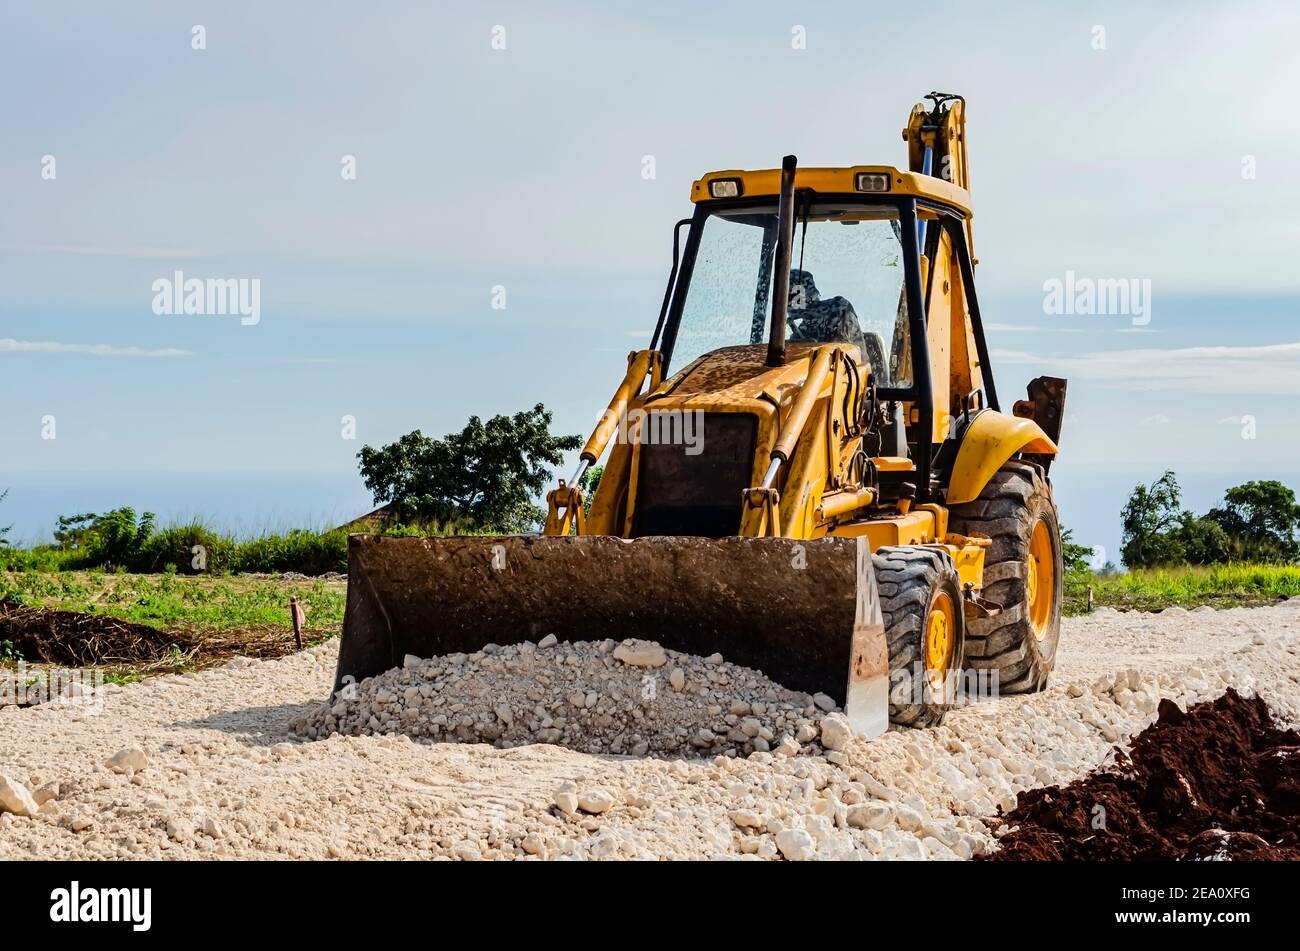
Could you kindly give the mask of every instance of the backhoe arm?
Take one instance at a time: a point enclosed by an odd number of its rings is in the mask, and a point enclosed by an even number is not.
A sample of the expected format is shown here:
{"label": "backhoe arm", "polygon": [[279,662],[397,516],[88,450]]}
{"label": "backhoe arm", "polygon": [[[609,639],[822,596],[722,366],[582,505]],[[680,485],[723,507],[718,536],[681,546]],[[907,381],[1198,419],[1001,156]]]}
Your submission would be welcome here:
{"label": "backhoe arm", "polygon": [[[913,107],[901,136],[907,143],[910,171],[936,177],[969,191],[970,181],[965,122],[965,100],[960,95],[932,92],[925,97],[933,103],[928,109],[926,103],[917,103]],[[974,260],[973,234],[969,218],[965,224],[967,245]]]}

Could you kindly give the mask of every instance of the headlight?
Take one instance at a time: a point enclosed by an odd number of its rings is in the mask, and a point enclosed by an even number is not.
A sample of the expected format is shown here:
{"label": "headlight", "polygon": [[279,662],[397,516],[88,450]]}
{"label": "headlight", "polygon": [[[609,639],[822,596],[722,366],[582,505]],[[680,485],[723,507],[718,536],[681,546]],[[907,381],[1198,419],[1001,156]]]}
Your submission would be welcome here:
{"label": "headlight", "polygon": [[886,192],[890,190],[890,175],[882,173],[857,173],[855,182],[856,190],[862,192]]}
{"label": "headlight", "polygon": [[735,198],[741,196],[741,182],[737,179],[720,179],[710,182],[710,191],[711,197],[716,199],[727,198]]}

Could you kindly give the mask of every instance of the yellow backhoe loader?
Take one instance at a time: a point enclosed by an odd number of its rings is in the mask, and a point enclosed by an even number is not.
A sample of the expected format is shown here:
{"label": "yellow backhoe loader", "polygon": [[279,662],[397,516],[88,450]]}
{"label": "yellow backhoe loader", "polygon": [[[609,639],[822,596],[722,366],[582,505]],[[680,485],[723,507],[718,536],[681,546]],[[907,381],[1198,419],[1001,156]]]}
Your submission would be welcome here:
{"label": "yellow backhoe loader", "polygon": [[[931,726],[971,693],[1017,693],[1042,689],[1054,664],[1059,635],[1063,568],[1058,517],[1048,477],[1063,420],[1065,380],[1040,376],[1007,414],[995,389],[975,286],[963,98],[934,92],[912,110],[904,131],[909,167],[800,168],[792,155],[776,170],[711,172],[692,184],[693,214],[675,225],[672,270],[650,347],[630,354],[625,375],[583,450],[577,472],[548,495],[548,516],[541,536],[430,539],[354,536],[350,539],[348,600],[335,688],[402,664],[404,655],[428,656],[555,636],[562,640],[640,637],[696,654],[720,653],[796,689],[825,692],[843,705],[855,730],[871,736],[893,724]],[[583,489],[587,471],[605,460],[592,498]]]}

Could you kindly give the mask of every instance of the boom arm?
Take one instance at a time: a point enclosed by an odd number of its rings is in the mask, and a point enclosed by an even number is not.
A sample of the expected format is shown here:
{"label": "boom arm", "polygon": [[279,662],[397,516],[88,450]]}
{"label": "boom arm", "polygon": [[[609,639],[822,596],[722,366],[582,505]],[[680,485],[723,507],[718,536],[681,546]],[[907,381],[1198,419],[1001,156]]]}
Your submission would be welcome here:
{"label": "boom arm", "polygon": [[[926,103],[918,103],[913,106],[902,135],[908,146],[909,171],[936,177],[969,191],[970,183],[964,112],[965,100],[961,95],[932,92],[925,97],[933,105],[927,109]],[[968,247],[973,257],[973,236],[968,218],[965,227]]]}
{"label": "boom arm", "polygon": [[914,105],[902,135],[908,146],[910,171],[940,178],[966,190],[970,189],[969,173],[965,131],[964,98],[959,95],[933,92],[924,97],[934,103],[928,111],[924,102]]}

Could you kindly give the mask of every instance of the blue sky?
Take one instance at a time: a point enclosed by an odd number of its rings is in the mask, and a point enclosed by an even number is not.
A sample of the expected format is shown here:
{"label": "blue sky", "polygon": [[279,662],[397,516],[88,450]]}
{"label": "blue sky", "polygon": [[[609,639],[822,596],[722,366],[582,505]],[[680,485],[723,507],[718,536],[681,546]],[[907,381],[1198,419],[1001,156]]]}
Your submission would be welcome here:
{"label": "blue sky", "polygon": [[[564,431],[587,431],[619,378],[626,351],[647,343],[668,269],[671,223],[688,212],[690,180],[713,168],[773,166],[789,151],[804,164],[905,163],[899,130],[912,103],[933,87],[967,96],[979,285],[1003,398],[1043,371],[1071,377],[1069,417],[1055,474],[1065,520],[1086,543],[1118,547],[1118,508],[1133,482],[1177,469],[1198,509],[1234,480],[1300,477],[1294,404],[1300,385],[1295,213],[1300,207],[1300,130],[1278,93],[1300,82],[1294,4],[935,4],[923,36],[912,14],[852,3],[373,4],[200,2],[7,6],[0,14],[0,80],[6,93],[0,156],[0,485],[13,487],[0,515],[24,539],[49,531],[56,513],[106,506],[115,492],[173,515],[200,513],[242,527],[329,519],[368,502],[355,476],[355,451],[416,428],[439,434],[480,416],[546,402]],[[190,276],[260,279],[262,320],[153,314],[151,282],[180,269]],[[1043,283],[1066,274],[1151,281],[1152,321],[1044,315]],[[342,416],[356,417],[356,441],[340,438]],[[343,155],[356,156],[356,180],[339,175]],[[41,439],[42,417],[56,417],[57,439]],[[490,308],[493,286],[506,287],[506,309]],[[206,28],[206,50],[190,48],[194,25]],[[1256,439],[1243,439],[1240,417],[1256,418]],[[56,178],[41,178],[43,156],[55,156]],[[805,28],[807,49],[792,49],[794,27]],[[505,27],[506,49],[490,46],[496,25]],[[655,178],[642,177],[645,155],[655,156]]]}

